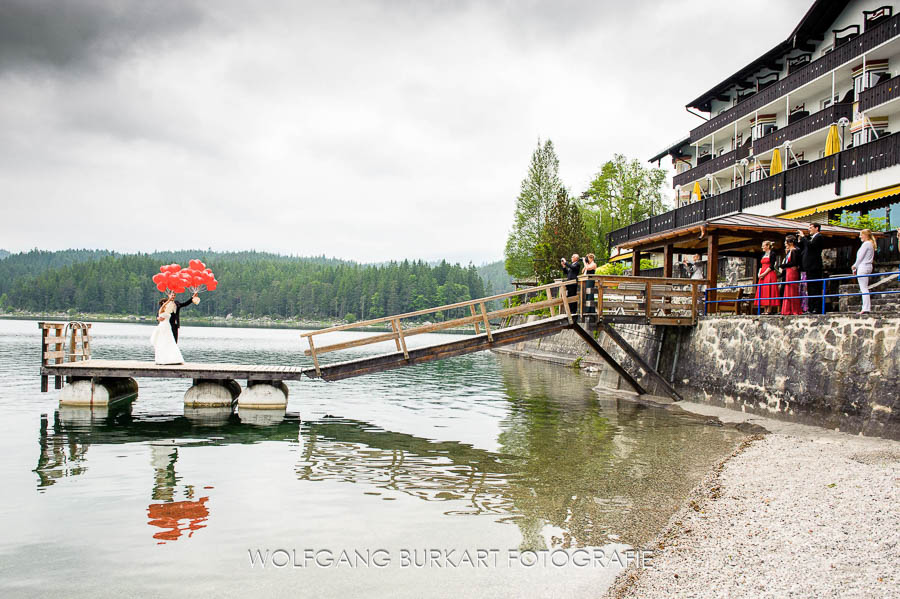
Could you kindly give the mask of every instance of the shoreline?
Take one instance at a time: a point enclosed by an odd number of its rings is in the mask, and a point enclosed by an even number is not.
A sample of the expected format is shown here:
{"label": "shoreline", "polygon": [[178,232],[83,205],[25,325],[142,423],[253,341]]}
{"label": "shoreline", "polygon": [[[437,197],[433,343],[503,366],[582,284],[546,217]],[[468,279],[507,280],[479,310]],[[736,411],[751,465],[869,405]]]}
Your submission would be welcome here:
{"label": "shoreline", "polygon": [[749,434],[734,452],[715,465],[649,546],[656,552],[651,567],[640,569],[632,567],[622,572],[602,596],[608,599],[632,599],[705,596],[739,598],[798,596],[867,598],[886,596],[900,584],[900,554],[897,549],[900,527],[900,514],[895,508],[900,498],[900,442],[876,437],[856,436],[814,426],[781,421],[704,404],[675,404],[688,412],[719,418],[723,422],[752,430],[762,427],[766,434]]}

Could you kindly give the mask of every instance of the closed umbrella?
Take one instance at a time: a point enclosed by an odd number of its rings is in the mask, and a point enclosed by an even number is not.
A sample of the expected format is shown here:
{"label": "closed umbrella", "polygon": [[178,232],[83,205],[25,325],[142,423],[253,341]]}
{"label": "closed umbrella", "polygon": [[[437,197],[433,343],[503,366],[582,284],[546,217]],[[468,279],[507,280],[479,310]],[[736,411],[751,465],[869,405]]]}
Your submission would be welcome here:
{"label": "closed umbrella", "polygon": [[836,124],[832,124],[829,128],[826,141],[825,150],[825,156],[829,156],[838,153],[840,150],[840,139],[837,126]]}
{"label": "closed umbrella", "polygon": [[781,172],[783,170],[782,165],[782,161],[779,149],[777,147],[773,152],[769,174],[771,176]]}
{"label": "closed umbrella", "polygon": [[692,201],[700,201],[702,198],[702,193],[701,188],[699,182],[695,182],[692,192]]}

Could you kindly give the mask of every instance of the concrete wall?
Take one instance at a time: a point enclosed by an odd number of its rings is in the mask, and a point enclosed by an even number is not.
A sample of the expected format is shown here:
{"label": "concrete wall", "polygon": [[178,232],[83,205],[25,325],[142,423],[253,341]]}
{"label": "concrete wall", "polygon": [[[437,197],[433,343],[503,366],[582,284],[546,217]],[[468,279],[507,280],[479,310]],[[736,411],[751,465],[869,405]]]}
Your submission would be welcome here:
{"label": "concrete wall", "polygon": [[[738,410],[834,428],[849,432],[900,438],[900,314],[880,315],[847,315],[796,317],[715,316],[703,318],[695,328],[616,325],[616,329],[689,400],[721,405]],[[570,364],[580,357],[580,366],[602,370],[602,384],[615,388],[627,388],[572,331],[567,331],[552,337],[532,341],[506,351],[521,356]],[[640,372],[608,338],[601,336],[602,345],[635,376]],[[651,378],[637,377],[652,392],[658,392]]]}

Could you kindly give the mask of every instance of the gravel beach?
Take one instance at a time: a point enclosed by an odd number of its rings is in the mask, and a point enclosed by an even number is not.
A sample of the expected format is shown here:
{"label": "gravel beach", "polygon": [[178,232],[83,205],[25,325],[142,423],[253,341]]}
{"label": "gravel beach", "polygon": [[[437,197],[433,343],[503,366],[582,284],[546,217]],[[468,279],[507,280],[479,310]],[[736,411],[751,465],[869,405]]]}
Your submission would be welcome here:
{"label": "gravel beach", "polygon": [[780,422],[713,407],[688,404],[685,409],[718,417],[724,421],[742,421],[763,426],[771,433],[751,437],[709,474],[658,538],[652,568],[625,571],[604,596],[617,599],[674,597],[771,598],[795,597],[876,598],[900,596],[900,442],[876,438],[853,436],[815,427]]}

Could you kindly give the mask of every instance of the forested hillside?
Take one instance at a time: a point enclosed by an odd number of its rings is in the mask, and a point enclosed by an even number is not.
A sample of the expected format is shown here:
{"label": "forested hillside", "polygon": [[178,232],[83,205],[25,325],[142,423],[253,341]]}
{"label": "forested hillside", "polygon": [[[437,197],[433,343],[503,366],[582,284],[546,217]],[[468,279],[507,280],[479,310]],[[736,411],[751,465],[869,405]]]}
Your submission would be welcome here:
{"label": "forested hillside", "polygon": [[477,268],[478,272],[485,283],[487,291],[493,294],[500,294],[513,290],[512,278],[506,271],[504,261],[500,260],[492,263],[482,265]]}
{"label": "forested hillside", "polygon": [[[204,315],[266,316],[289,318],[332,318],[354,320],[373,318],[485,296],[485,285],[475,266],[464,267],[443,262],[433,266],[420,261],[367,266],[328,258],[298,258],[253,252],[233,253],[196,252],[93,256],[80,254],[54,258],[49,251],[12,255],[0,263],[0,276],[5,290],[0,296],[2,307],[35,311],[55,311],[73,309],[82,312],[133,314],[152,313],[160,295],[150,280],[162,263],[177,262],[185,266],[190,258],[200,258],[214,271],[219,282],[217,291],[204,293],[197,313]],[[63,259],[70,263],[55,267],[47,266]],[[27,274],[29,265],[35,269],[36,274]]]}

